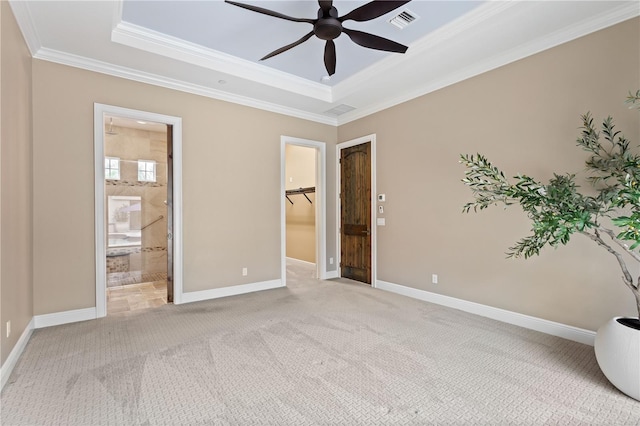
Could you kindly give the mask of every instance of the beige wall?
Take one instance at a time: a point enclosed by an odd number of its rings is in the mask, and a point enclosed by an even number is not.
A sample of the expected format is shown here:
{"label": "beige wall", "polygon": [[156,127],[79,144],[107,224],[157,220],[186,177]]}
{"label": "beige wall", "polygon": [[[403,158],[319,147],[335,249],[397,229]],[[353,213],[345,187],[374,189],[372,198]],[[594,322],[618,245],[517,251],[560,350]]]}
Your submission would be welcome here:
{"label": "beige wall", "polygon": [[[1,245],[0,252],[0,329],[1,363],[3,364],[33,316],[32,303],[33,293],[32,270],[32,170],[31,157],[32,153],[31,74],[31,57],[8,3],[3,0],[0,4],[1,56],[0,65],[1,95],[0,118],[1,127],[0,168],[1,173],[0,224]],[[6,322],[11,320],[11,336],[6,338]]]}
{"label": "beige wall", "polygon": [[[471,191],[460,182],[465,169],[458,163],[459,153],[482,153],[511,176],[520,172],[547,180],[555,172],[581,172],[586,154],[575,146],[581,114],[590,110],[600,120],[609,113],[615,117],[619,128],[637,145],[640,141],[640,115],[623,104],[628,91],[640,88],[640,20],[634,19],[340,127],[339,140],[344,141],[372,133],[377,133],[377,191],[387,195],[385,206],[386,227],[378,227],[378,279],[419,289],[426,290],[593,330],[614,315],[636,315],[632,295],[621,282],[619,270],[614,258],[582,236],[575,236],[568,246],[545,250],[540,257],[526,260],[506,260],[504,253],[518,238],[528,235],[529,223],[517,205],[505,211],[499,207],[476,214],[461,214],[462,205],[472,200]],[[431,284],[432,273],[439,274],[440,284]]]}
{"label": "beige wall", "polygon": [[[93,112],[94,102],[182,117],[183,129],[184,290],[188,292],[276,279],[280,278],[280,135],[326,141],[328,158],[334,155],[337,131],[333,127],[273,113],[38,60],[33,60],[34,162],[34,311],[36,315],[95,306],[94,227]],[[335,172],[333,167],[328,173],[328,199],[334,200]],[[59,206],[61,191],[59,181],[66,182],[65,194],[75,202]],[[334,214],[329,214],[328,235],[335,234]],[[335,236],[328,243],[327,256],[335,256]],[[52,164],[63,164],[59,177],[53,174]],[[248,267],[248,276],[242,277],[242,267]],[[327,205],[328,212],[335,207],[335,200]]]}
{"label": "beige wall", "polygon": [[[619,281],[615,262],[579,236],[566,247],[545,250],[541,257],[528,260],[504,260],[504,250],[529,231],[528,221],[518,209],[494,209],[475,215],[461,215],[461,206],[472,198],[467,188],[459,182],[464,170],[458,163],[458,153],[483,152],[510,174],[521,172],[547,178],[555,171],[581,171],[584,155],[574,145],[580,114],[590,109],[598,118],[610,112],[632,141],[640,141],[640,121],[637,113],[627,110],[622,102],[628,91],[640,87],[639,19],[629,21],[338,128],[316,123],[30,58],[6,2],[2,2],[2,310],[2,332],[7,318],[12,318],[13,338],[1,341],[3,362],[31,316],[95,306],[93,148],[93,102],[183,117],[184,290],[195,291],[279,278],[280,135],[327,141],[327,257],[335,257],[335,142],[377,133],[377,192],[388,194],[385,206],[386,227],[378,229],[378,279],[445,294],[593,330],[613,314],[635,314],[631,297]],[[430,274],[440,274],[440,285],[430,285]],[[244,266],[250,271],[246,278],[240,274]],[[61,196],[73,201],[60,204]]]}
{"label": "beige wall", "polygon": [[[290,195],[291,204],[288,200],[285,204],[286,210],[286,256],[312,263],[316,263],[315,204],[315,193],[310,193],[306,196],[311,200],[311,204],[303,195]],[[316,186],[316,149],[308,147],[287,144],[285,148],[285,189],[296,189]]]}

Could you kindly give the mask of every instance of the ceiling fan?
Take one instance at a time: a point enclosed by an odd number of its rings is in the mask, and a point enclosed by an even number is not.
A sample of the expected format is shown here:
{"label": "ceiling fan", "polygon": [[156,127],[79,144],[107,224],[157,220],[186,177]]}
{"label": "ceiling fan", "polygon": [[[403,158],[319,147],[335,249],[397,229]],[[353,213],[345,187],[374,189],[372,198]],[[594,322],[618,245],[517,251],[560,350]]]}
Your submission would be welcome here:
{"label": "ceiling fan", "polygon": [[289,21],[309,23],[313,25],[313,30],[298,40],[269,53],[259,60],[265,60],[284,52],[308,40],[314,35],[321,39],[326,41],[324,55],[324,63],[329,76],[335,74],[336,64],[336,55],[334,39],[344,33],[348,35],[352,41],[361,46],[372,49],[398,53],[405,53],[408,47],[388,39],[368,33],[346,28],[342,25],[344,21],[351,20],[360,22],[375,19],[409,2],[411,0],[383,1],[372,1],[355,9],[343,16],[339,16],[332,0],[325,1],[319,0],[318,19],[312,19],[291,17],[274,11],[251,5],[225,0],[225,2],[249,10]]}

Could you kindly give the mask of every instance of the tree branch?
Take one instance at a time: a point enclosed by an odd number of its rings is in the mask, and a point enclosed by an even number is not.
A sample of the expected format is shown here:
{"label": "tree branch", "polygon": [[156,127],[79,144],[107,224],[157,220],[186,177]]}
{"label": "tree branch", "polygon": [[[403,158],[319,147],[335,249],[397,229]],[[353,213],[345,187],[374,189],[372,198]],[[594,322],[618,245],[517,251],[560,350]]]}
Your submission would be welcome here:
{"label": "tree branch", "polygon": [[592,240],[604,248],[610,253],[615,256],[622,270],[623,274],[623,282],[635,293],[637,290],[633,282],[633,278],[631,275],[621,254],[615,250],[604,241],[600,236],[597,229],[595,229],[593,234],[586,231],[579,231],[584,235],[585,235]]}
{"label": "tree branch", "polygon": [[632,250],[630,250],[629,246],[617,238],[614,232],[612,230],[599,226],[598,230],[607,234],[612,240],[613,241],[622,248],[631,256],[637,261],[640,262],[640,254],[639,254]]}

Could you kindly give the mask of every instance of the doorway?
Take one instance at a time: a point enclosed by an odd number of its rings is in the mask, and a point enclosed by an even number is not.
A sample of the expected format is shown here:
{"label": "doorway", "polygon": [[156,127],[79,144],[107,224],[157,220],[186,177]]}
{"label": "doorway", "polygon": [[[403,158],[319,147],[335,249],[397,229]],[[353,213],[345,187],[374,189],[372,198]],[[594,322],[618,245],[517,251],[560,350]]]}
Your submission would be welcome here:
{"label": "doorway", "polygon": [[168,303],[180,303],[182,293],[181,206],[181,119],[174,117],[104,105],[94,104],[95,181],[96,243],[96,316],[101,317],[109,314],[159,306]]}
{"label": "doorway", "polygon": [[371,135],[337,145],[338,201],[338,217],[339,231],[338,240],[340,257],[339,268],[340,276],[375,286],[376,278],[376,212],[371,208],[376,204],[375,199],[375,135]]}
{"label": "doorway", "polygon": [[104,122],[105,193],[106,197],[105,220],[107,224],[106,255],[107,315],[158,307],[172,302],[172,260],[170,254],[170,240],[173,224],[169,219],[168,208],[172,199],[171,186],[171,126],[161,123],[130,119],[112,115],[105,115]]}
{"label": "doorway", "polygon": [[283,136],[281,141],[281,280],[286,286],[287,263],[296,263],[302,267],[300,270],[311,270],[314,278],[326,280],[326,214],[325,210],[326,200],[326,153],[325,144],[321,142]]}

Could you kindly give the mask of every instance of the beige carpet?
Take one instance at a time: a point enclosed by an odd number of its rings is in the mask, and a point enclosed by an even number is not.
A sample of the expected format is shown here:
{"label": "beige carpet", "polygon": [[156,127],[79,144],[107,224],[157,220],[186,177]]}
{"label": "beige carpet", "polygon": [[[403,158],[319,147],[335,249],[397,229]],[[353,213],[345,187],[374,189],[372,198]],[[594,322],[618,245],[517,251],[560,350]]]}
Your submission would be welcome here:
{"label": "beige carpet", "polygon": [[591,347],[378,290],[344,280],[320,282],[312,279],[309,267],[290,266],[288,288],[178,306],[170,305],[126,315],[36,330],[1,396],[1,425],[103,425],[379,425],[468,424],[569,425],[640,425],[640,403],[616,391],[599,371]]}

